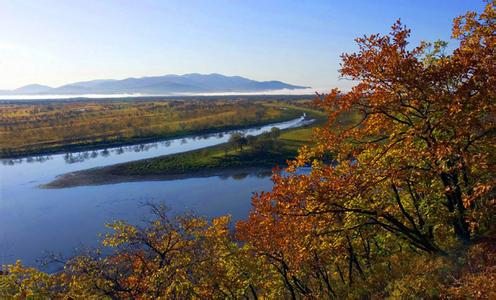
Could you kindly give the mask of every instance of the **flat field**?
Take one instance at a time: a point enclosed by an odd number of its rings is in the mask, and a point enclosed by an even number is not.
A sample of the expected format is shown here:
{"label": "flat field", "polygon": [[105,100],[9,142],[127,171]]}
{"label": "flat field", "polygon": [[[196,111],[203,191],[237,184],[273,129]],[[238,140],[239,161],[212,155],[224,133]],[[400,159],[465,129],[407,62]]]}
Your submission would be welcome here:
{"label": "flat field", "polygon": [[159,139],[254,126],[296,118],[306,109],[311,106],[311,97],[295,99],[227,98],[222,98],[127,100],[63,101],[24,102],[20,103],[8,102],[0,103],[0,157],[13,157],[23,155],[88,149],[105,146],[128,144]]}

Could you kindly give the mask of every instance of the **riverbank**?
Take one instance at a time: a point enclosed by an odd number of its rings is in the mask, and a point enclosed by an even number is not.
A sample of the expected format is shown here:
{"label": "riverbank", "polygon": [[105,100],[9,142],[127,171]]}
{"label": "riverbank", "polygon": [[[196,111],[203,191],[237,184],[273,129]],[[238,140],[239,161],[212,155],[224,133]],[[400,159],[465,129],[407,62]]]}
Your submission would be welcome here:
{"label": "riverbank", "polygon": [[56,154],[67,152],[86,151],[104,148],[126,146],[141,143],[149,143],[167,139],[232,130],[238,130],[291,120],[295,118],[307,109],[308,100],[277,101],[222,99],[205,100],[136,102],[78,102],[47,104],[8,104],[0,105],[1,118],[0,143],[0,158],[20,158],[28,156]]}
{"label": "riverbank", "polygon": [[[312,132],[314,127],[322,123],[324,119],[320,118],[316,122],[301,128],[294,128],[283,131],[277,139],[277,145],[269,150],[261,151],[249,146],[240,149],[228,144],[222,144],[197,150],[147,159],[104,167],[67,173],[59,176],[53,181],[40,187],[47,188],[66,188],[79,186],[112,184],[124,182],[164,180],[170,180],[197,177],[224,176],[241,176],[248,174],[270,174],[271,169],[277,165],[281,166],[285,165],[286,161],[295,157],[299,148],[312,142]],[[315,111],[312,116],[320,116]]]}
{"label": "riverbank", "polygon": [[243,167],[241,168],[230,168],[199,170],[186,173],[168,174],[142,174],[138,175],[124,174],[121,175],[112,173],[112,168],[100,168],[87,170],[65,174],[48,184],[40,186],[41,188],[54,189],[67,188],[81,186],[91,186],[113,184],[128,182],[151,181],[159,181],[174,180],[190,178],[197,178],[217,176],[229,178],[243,178],[249,175],[254,175],[264,177],[270,176],[272,169],[269,167]]}
{"label": "riverbank", "polygon": [[115,148],[135,145],[145,143],[153,143],[169,139],[184,138],[188,138],[193,136],[202,135],[214,134],[221,131],[243,130],[254,127],[260,127],[275,123],[283,122],[291,120],[298,116],[301,111],[296,109],[289,114],[276,118],[261,122],[257,122],[252,124],[242,125],[238,126],[234,125],[218,127],[208,128],[200,130],[187,130],[175,132],[170,134],[139,137],[123,138],[112,141],[103,141],[83,143],[54,146],[48,149],[43,149],[14,152],[9,153],[5,155],[0,153],[0,159],[13,159],[22,158],[30,156],[34,156],[60,154],[64,153],[90,151],[108,148]]}

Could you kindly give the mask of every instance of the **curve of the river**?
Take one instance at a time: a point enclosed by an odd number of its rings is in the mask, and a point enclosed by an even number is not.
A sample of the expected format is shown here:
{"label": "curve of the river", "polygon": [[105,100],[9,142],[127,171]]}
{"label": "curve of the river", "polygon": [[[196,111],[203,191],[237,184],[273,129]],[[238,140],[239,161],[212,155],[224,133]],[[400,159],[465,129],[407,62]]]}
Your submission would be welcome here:
{"label": "curve of the river", "polygon": [[[18,259],[31,266],[49,250],[69,257],[80,246],[89,247],[97,246],[98,234],[105,231],[104,224],[117,219],[138,223],[147,212],[142,203],[164,201],[175,214],[193,210],[196,214],[212,217],[229,214],[236,220],[245,217],[250,207],[250,199],[253,192],[271,189],[271,179],[264,173],[227,177],[217,176],[164,181],[131,182],[98,186],[86,186],[63,189],[40,189],[39,185],[52,181],[56,176],[64,173],[182,152],[189,151],[224,143],[234,131],[227,131],[214,134],[201,135],[149,143],[88,151],[1,160],[0,169],[0,265],[13,263]],[[238,131],[253,135],[258,135],[275,127],[281,130],[305,125],[312,121],[304,115],[297,119]]]}

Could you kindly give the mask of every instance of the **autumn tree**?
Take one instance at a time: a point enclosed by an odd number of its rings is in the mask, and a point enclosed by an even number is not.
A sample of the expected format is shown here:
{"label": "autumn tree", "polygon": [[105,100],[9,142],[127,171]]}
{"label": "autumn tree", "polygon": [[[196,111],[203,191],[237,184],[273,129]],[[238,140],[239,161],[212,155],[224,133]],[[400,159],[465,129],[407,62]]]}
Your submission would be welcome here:
{"label": "autumn tree", "polygon": [[[328,125],[316,131],[317,146],[303,148],[295,162],[288,168],[289,176],[274,175],[275,186],[271,192],[260,194],[253,199],[254,207],[247,221],[237,225],[241,237],[275,266],[291,297],[323,293],[336,294],[341,289],[345,294],[371,283],[378,272],[382,272],[385,281],[396,259],[424,253],[433,257],[446,257],[494,232],[495,135],[496,63],[496,33],[494,1],[490,1],[481,15],[471,12],[454,20],[453,35],[460,44],[451,54],[445,54],[443,42],[423,43],[413,48],[407,43],[411,32],[398,21],[392,27],[391,34],[383,36],[376,34],[356,39],[359,52],[342,55],[341,76],[359,82],[348,94],[336,90],[318,97],[317,103],[329,112]],[[360,114],[361,120],[353,126],[339,128],[338,117],[351,111]],[[297,168],[311,164],[311,173],[304,175],[296,173]],[[323,157],[330,153],[335,157],[334,163],[326,163]],[[375,287],[379,290],[386,288],[384,280]],[[356,288],[346,290],[343,286]]]}
{"label": "autumn tree", "polygon": [[274,140],[275,139],[279,138],[281,131],[280,129],[276,127],[272,127],[270,131],[271,136]]}
{"label": "autumn tree", "polygon": [[261,260],[251,255],[248,248],[239,246],[232,237],[230,226],[230,217],[224,216],[208,221],[202,218],[186,215],[171,218],[167,209],[161,204],[150,204],[152,215],[144,225],[138,226],[121,221],[117,221],[107,226],[112,230],[105,237],[103,244],[107,247],[105,256],[100,248],[68,259],[64,264],[63,270],[53,274],[48,274],[35,269],[22,266],[20,262],[6,267],[0,274],[0,297],[68,298],[77,299],[99,298],[104,299],[148,299],[167,298],[180,299],[199,298],[203,299],[220,298],[235,298],[250,297],[255,300],[262,286],[270,286],[271,274],[262,274]]}
{"label": "autumn tree", "polygon": [[239,147],[240,150],[243,150],[243,146],[247,145],[247,139],[243,133],[237,132],[235,132],[231,134],[231,135],[228,142],[238,147]]}

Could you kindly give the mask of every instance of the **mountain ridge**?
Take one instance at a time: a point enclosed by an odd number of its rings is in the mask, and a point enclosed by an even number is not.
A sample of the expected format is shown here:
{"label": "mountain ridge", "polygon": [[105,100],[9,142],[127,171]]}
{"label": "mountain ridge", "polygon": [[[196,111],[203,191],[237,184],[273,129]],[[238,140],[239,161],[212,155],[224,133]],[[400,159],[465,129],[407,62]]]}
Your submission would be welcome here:
{"label": "mountain ridge", "polygon": [[102,79],[83,81],[70,83],[57,87],[52,87],[36,84],[31,84],[12,90],[6,90],[0,91],[1,95],[42,95],[101,94],[137,93],[141,94],[160,95],[190,93],[240,92],[260,92],[285,89],[292,90],[308,88],[310,87],[289,84],[284,82],[275,80],[265,81],[258,81],[239,76],[228,76],[216,73],[206,74],[190,73],[181,75],[171,74],[159,76],[131,77],[123,79]]}

